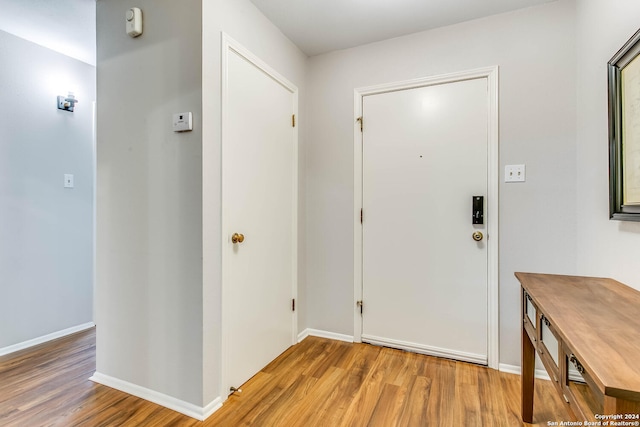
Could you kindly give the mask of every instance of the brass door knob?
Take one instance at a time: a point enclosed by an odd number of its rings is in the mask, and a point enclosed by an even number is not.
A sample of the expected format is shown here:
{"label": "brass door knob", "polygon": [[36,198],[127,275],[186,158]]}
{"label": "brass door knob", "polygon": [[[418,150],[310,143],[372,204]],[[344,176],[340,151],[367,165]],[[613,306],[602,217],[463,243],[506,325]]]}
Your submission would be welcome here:
{"label": "brass door knob", "polygon": [[483,239],[483,235],[482,232],[478,231],[475,231],[472,235],[473,240],[478,242],[482,240]]}
{"label": "brass door knob", "polygon": [[231,238],[232,242],[232,243],[236,244],[237,243],[242,243],[244,240],[244,234],[234,233]]}

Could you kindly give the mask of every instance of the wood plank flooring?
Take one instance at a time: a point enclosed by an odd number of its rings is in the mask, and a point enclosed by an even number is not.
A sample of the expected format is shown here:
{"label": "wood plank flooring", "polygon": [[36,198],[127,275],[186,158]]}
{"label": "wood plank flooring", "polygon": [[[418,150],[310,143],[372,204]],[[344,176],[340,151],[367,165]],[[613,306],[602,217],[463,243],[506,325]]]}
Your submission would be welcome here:
{"label": "wood plank flooring", "polygon": [[[499,372],[469,364],[362,344],[353,344],[312,337],[289,349],[243,385],[241,394],[232,395],[222,407],[204,423],[146,401],[89,381],[95,369],[95,330],[89,330],[27,350],[0,358],[0,426],[38,427],[43,426],[197,426],[201,427],[250,425],[257,426],[456,426],[522,426],[520,419],[520,381],[518,376]],[[550,382],[537,380],[534,411],[534,425],[546,426],[548,421],[560,421],[569,419]]]}

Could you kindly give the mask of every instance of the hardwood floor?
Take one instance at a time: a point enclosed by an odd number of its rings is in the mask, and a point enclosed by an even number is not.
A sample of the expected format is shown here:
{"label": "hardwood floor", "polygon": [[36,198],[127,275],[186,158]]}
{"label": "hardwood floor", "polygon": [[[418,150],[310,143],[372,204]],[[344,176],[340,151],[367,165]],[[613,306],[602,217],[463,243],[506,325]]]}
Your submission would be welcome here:
{"label": "hardwood floor", "polygon": [[[0,426],[91,426],[238,426],[243,425],[266,426],[489,426],[522,426],[520,419],[520,381],[518,376],[499,372],[469,364],[362,344],[353,344],[312,337],[289,349],[246,383],[241,394],[232,395],[220,410],[203,423],[146,401],[89,381],[95,369],[95,331],[90,330],[11,355],[0,357]],[[537,380],[536,385],[534,415],[535,425],[546,426],[548,421],[568,420],[567,415],[550,382]]]}

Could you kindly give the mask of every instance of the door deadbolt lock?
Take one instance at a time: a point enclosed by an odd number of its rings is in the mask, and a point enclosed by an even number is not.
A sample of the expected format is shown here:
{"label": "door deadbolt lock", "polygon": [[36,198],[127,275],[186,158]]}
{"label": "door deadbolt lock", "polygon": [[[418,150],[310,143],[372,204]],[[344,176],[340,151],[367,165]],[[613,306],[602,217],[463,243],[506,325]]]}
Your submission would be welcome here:
{"label": "door deadbolt lock", "polygon": [[483,219],[484,211],[484,196],[473,196],[472,201],[472,224],[484,224],[484,217]]}
{"label": "door deadbolt lock", "polygon": [[478,242],[482,240],[483,239],[483,235],[482,232],[478,231],[475,231],[472,235],[473,240]]}
{"label": "door deadbolt lock", "polygon": [[232,243],[236,244],[237,243],[242,243],[244,240],[244,234],[234,233],[231,238]]}

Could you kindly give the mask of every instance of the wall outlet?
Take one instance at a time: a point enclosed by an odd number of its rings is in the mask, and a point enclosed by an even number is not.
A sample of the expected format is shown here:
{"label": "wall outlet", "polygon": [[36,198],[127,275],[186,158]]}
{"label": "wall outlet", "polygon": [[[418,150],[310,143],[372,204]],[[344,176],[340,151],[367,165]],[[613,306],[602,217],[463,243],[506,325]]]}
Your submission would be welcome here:
{"label": "wall outlet", "polygon": [[505,165],[505,182],[525,182],[525,165],[523,164],[521,165]]}

